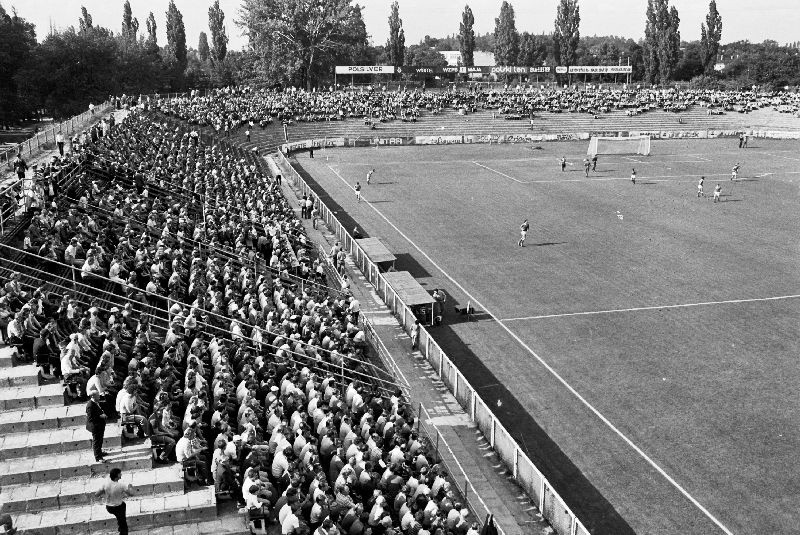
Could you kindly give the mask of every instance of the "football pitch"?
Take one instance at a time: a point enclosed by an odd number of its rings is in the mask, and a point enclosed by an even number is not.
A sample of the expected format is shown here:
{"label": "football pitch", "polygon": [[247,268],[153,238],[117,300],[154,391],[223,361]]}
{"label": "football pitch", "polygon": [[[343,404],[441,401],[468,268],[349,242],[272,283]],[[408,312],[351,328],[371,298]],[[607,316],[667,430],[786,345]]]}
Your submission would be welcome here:
{"label": "football pitch", "polygon": [[[332,149],[297,155],[299,165],[312,178],[315,189],[350,229],[356,224],[366,236],[379,236],[397,256],[397,270],[409,270],[427,289],[443,288],[448,296],[444,325],[430,331],[503,422],[593,533],[690,534],[797,533],[800,522],[800,475],[795,457],[800,449],[800,271],[800,154],[797,141],[751,140],[750,148],[740,150],[736,139],[690,141],[652,141],[652,155],[600,155],[596,170],[585,177],[582,163],[589,142],[530,145],[494,145]],[[473,322],[456,315],[451,307],[471,300],[478,312]],[[525,247],[518,247],[519,226],[526,217],[531,224]],[[740,161],[739,181],[730,181],[731,167]],[[363,201],[357,202],[351,186],[361,182]],[[705,197],[697,197],[697,182],[705,175]],[[718,183],[722,186],[720,202],[714,203],[711,194]],[[570,165],[562,172],[558,161],[563,155]],[[633,167],[638,175],[635,186],[629,178]],[[374,168],[371,184],[366,185],[367,172]]]}

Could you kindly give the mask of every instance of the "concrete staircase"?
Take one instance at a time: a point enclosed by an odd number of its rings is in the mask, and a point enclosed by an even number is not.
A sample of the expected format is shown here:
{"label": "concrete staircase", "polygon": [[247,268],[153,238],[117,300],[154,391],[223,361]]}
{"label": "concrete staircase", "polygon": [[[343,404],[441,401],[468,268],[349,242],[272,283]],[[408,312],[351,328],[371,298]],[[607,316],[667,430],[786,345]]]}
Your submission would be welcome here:
{"label": "concrete staircase", "polygon": [[0,511],[11,515],[20,535],[96,535],[116,532],[116,519],[105,510],[102,500],[93,497],[112,467],[122,468],[122,482],[132,484],[135,494],[126,500],[128,521],[131,533],[164,535],[191,534],[216,534],[243,535],[249,533],[244,516],[237,513],[233,504],[228,504],[226,514],[219,515],[213,487],[195,487],[185,492],[180,464],[154,466],[148,440],[124,444],[120,427],[112,422],[105,430],[104,449],[109,452],[106,463],[95,462],[91,449],[91,434],[85,430],[85,408],[83,404],[64,406],[61,384],[39,384],[38,369],[32,365],[15,365],[15,348],[0,345]]}

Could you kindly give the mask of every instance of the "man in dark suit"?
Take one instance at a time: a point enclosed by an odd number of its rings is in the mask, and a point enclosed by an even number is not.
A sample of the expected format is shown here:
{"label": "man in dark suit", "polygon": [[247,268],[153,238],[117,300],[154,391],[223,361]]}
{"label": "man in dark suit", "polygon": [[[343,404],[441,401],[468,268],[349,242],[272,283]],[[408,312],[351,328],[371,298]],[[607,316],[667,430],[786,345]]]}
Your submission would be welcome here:
{"label": "man in dark suit", "polygon": [[98,392],[93,391],[86,407],[86,412],[87,418],[86,429],[92,433],[92,444],[95,461],[100,462],[106,462],[103,458],[105,454],[102,450],[106,421],[106,416],[99,402],[101,397]]}

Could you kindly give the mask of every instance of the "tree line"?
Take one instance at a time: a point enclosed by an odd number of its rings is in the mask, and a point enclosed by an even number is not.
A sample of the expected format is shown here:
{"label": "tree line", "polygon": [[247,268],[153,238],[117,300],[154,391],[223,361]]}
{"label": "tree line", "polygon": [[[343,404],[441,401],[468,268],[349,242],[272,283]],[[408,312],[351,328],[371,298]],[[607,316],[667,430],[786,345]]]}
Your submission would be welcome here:
{"label": "tree line", "polygon": [[5,73],[0,79],[0,126],[46,114],[58,119],[74,115],[86,110],[89,103],[100,103],[112,95],[183,91],[187,88],[229,84],[235,81],[236,73],[245,70],[240,54],[227,52],[228,39],[224,25],[225,15],[216,0],[209,9],[210,46],[203,31],[197,50],[189,49],[182,15],[172,0],[168,5],[163,19],[168,41],[161,46],[157,40],[157,15],[149,11],[143,27],[132,12],[130,0],[123,3],[120,31],[115,31],[94,24],[91,13],[83,6],[76,24],[60,31],[52,28],[41,42],[37,43],[34,25],[18,15],[15,10],[8,11],[0,4],[0,72]]}
{"label": "tree line", "polygon": [[800,51],[796,42],[783,46],[769,40],[759,44],[742,41],[722,45],[722,17],[714,0],[710,0],[699,41],[687,42],[680,38],[678,9],[667,0],[647,0],[644,38],[638,41],[618,36],[581,36],[579,0],[559,0],[551,33],[539,34],[518,31],[513,4],[503,1],[492,32],[480,35],[474,31],[475,17],[468,4],[453,25],[459,32],[443,37],[426,36],[419,43],[407,45],[398,1],[388,7],[389,36],[385,44],[371,44],[360,5],[351,0],[243,0],[234,25],[249,39],[246,51],[228,50],[226,15],[215,0],[208,10],[208,31],[199,34],[196,48],[189,46],[181,12],[171,0],[163,17],[168,42],[158,43],[156,14],[149,12],[142,29],[127,0],[123,3],[121,27],[118,32],[95,25],[89,12],[83,6],[76,25],[60,31],[51,28],[41,43],[37,43],[34,25],[0,5],[0,101],[0,126],[45,113],[60,119],[84,111],[89,102],[99,103],[109,95],[168,92],[245,83],[267,86],[327,87],[333,83],[334,65],[405,65],[439,67],[447,63],[441,51],[460,50],[462,66],[473,66],[476,51],[493,53],[497,64],[527,66],[556,65],[631,65],[635,83],[667,85],[675,81],[689,81],[693,86],[736,88],[757,85],[769,88],[800,85]]}

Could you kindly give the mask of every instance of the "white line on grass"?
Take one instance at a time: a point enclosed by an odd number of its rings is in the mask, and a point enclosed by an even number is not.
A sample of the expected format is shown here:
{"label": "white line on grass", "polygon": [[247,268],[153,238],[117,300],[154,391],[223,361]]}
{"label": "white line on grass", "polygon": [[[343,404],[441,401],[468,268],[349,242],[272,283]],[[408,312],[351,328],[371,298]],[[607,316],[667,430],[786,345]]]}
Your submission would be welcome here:
{"label": "white line on grass", "polygon": [[640,307],[629,308],[567,313],[509,318],[500,320],[504,322],[567,317],[573,316],[594,315],[652,310],[682,308],[727,304],[735,304],[756,302],[773,301],[800,298],[800,294],[789,295],[772,297],[702,302],[682,304]]}
{"label": "white line on grass", "polygon": [[[673,179],[695,179],[703,176],[707,178],[714,177],[730,177],[730,173],[718,173],[716,174],[697,174],[675,175],[647,176],[637,175],[637,181],[644,182],[650,181],[655,182],[667,182],[676,181]],[[587,178],[569,178],[561,179],[533,180],[522,183],[526,184],[541,183],[576,182],[593,182],[623,180],[630,180],[630,177],[599,177],[591,176]],[[800,171],[788,171],[780,174],[800,174]],[[767,175],[757,175],[754,178],[762,177]],[[743,175],[740,179],[747,179]],[[768,175],[776,173],[768,173]]]}
{"label": "white line on grass", "polygon": [[474,164],[480,167],[497,174],[504,177],[508,178],[518,183],[524,184],[529,182],[522,181],[515,178],[511,176],[491,168],[480,163],[475,161],[473,161]]}
{"label": "white line on grass", "polygon": [[[616,427],[597,409],[592,405],[553,368],[493,313],[441,267],[424,251],[369,201],[365,201],[368,206],[413,247],[481,309],[485,310],[487,314],[527,351],[555,378],[587,408],[593,413],[611,430],[687,499],[693,504],[726,535],[733,535],[731,531],[726,527],[640,448]],[[337,172],[328,166],[331,171],[341,180],[349,186],[348,182]]]}

